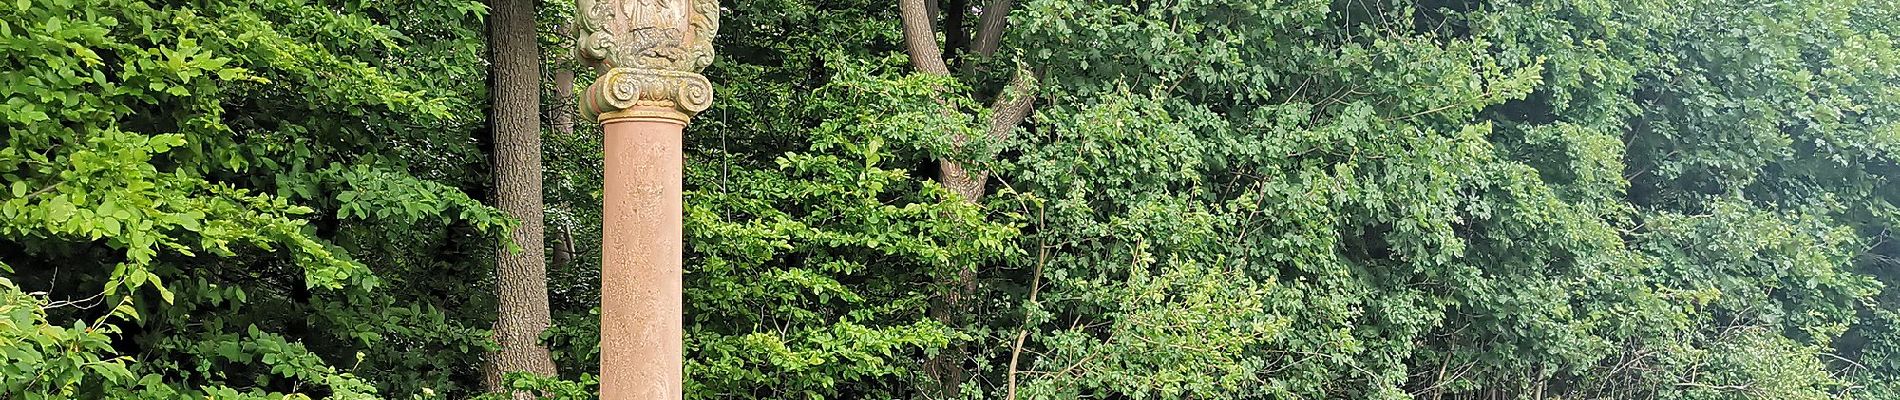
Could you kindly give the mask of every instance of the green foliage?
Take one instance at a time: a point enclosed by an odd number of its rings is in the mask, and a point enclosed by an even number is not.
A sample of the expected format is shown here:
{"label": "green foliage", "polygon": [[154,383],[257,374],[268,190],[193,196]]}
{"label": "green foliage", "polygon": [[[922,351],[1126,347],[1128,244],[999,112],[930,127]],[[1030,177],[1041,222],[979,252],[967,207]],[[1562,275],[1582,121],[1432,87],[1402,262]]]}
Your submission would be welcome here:
{"label": "green foliage", "polygon": [[[1900,6],[1866,1],[1210,1],[1020,0],[996,57],[952,56],[956,79],[919,76],[906,64],[893,3],[862,0],[727,0],[712,78],[720,97],[688,130],[686,210],[687,398],[914,398],[934,396],[925,360],[954,348],[973,377],[954,390],[962,398],[1492,398],[1819,399],[1900,397],[1900,205],[1900,24]],[[481,2],[2,0],[0,8],[0,378],[0,398],[475,398],[494,308],[490,272],[496,237],[515,224],[487,206]],[[546,138],[550,244],[573,259],[549,268],[554,323],[546,336],[562,375],[509,375],[506,386],[555,398],[590,398],[596,385],[601,147],[597,125]],[[1036,113],[1009,137],[952,152],[951,137],[982,132],[982,104],[1018,63],[1040,78]],[[965,203],[931,180],[940,157],[992,172],[994,191],[980,204]],[[539,10],[550,73],[566,67],[568,3]],[[972,296],[959,319],[931,315],[932,306],[962,288]],[[549,97],[548,110],[570,110],[572,100]],[[968,272],[973,288],[944,287]]]}
{"label": "green foliage", "polygon": [[[940,115],[926,95],[928,82],[891,77],[892,65],[844,65],[836,78],[808,99],[811,116],[822,122],[805,134],[806,149],[784,153],[771,167],[749,168],[737,163],[725,172],[705,167],[690,169],[686,219],[689,262],[694,268],[687,281],[688,304],[689,398],[710,398],[745,392],[763,398],[834,398],[865,394],[874,397],[904,396],[923,383],[913,364],[925,354],[939,350],[960,335],[924,315],[935,283],[966,265],[988,263],[1013,254],[1016,230],[1008,221],[990,222],[975,206],[956,199],[941,187],[890,165],[899,162],[898,151],[917,152],[927,146],[907,128]],[[771,326],[797,327],[792,329],[759,330]]]}
{"label": "green foliage", "polygon": [[[558,378],[517,372],[504,375],[504,386],[513,390],[517,393],[529,393],[537,399],[554,400],[581,400],[597,398],[597,380],[591,375],[582,373],[578,380],[563,380]],[[513,398],[513,394],[502,392],[492,392],[474,398],[478,400],[500,400]]]}
{"label": "green foliage", "polygon": [[[135,376],[127,369],[124,357],[113,357],[109,334],[118,331],[102,319],[90,325],[78,321],[68,327],[49,325],[45,318],[45,301],[21,292],[10,280],[0,278],[0,361],[6,361],[0,371],[7,379],[0,382],[0,392],[25,395],[27,399],[53,399],[74,397],[84,385],[101,386],[132,386]],[[122,316],[132,316],[127,308]]]}
{"label": "green foliage", "polygon": [[[8,357],[23,357],[4,376],[4,397],[49,398],[380,398],[379,392],[405,397],[430,386],[453,393],[476,377],[434,372],[461,353],[464,363],[485,349],[484,312],[441,312],[443,291],[420,290],[411,284],[418,276],[452,288],[457,301],[481,301],[465,282],[481,282],[485,275],[461,275],[462,285],[443,281],[419,261],[479,269],[482,258],[440,261],[446,255],[487,251],[454,248],[504,231],[511,223],[463,192],[481,166],[468,109],[479,103],[481,81],[464,78],[479,58],[481,4],[469,1],[403,6],[291,1],[158,2],[41,0],[0,4],[0,114],[6,115],[0,163],[0,260],[15,267],[6,291]],[[405,253],[377,254],[400,239],[415,246]],[[443,351],[420,365],[406,355],[411,351]]]}
{"label": "green foliage", "polygon": [[[1871,22],[1896,11],[1887,5],[1841,8],[1813,3],[1758,6],[1743,2],[1648,3],[1544,2],[1191,2],[1163,4],[1052,0],[1024,2],[1017,44],[1057,87],[1019,144],[1021,156],[999,160],[1014,190],[1050,199],[1049,222],[1026,240],[1055,248],[1049,271],[1055,278],[1117,276],[1148,257],[1242,268],[1256,279],[1278,282],[1274,304],[1251,317],[1287,320],[1286,332],[1236,353],[1265,358],[1202,362],[1208,370],[1242,371],[1258,384],[1196,392],[1194,397],[1371,398],[1561,396],[1567,398],[1852,398],[1892,373],[1868,368],[1861,340],[1890,335],[1889,325],[1861,322],[1895,307],[1883,299],[1891,261],[1887,219],[1895,160],[1876,133],[1893,129],[1891,92],[1892,68],[1867,63],[1891,56],[1892,43],[1868,44],[1866,38],[1892,35]],[[1073,388],[1044,398],[1087,396],[1176,397],[1165,389],[1100,385],[1121,375],[1110,355],[1087,358],[1071,355],[1031,363],[1028,385]],[[1074,348],[1072,326],[1092,326],[1093,338],[1112,337],[1119,316],[1101,304],[1084,303],[1042,311],[1062,316],[1029,328],[1030,354]],[[1100,289],[1055,285],[1041,295],[1054,299]],[[1144,367],[1136,382],[1166,382],[1167,369]],[[1190,353],[1142,351],[1147,360],[1165,360]],[[1003,268],[997,281],[1032,281]],[[1213,323],[1200,337],[1235,332]],[[992,361],[1007,357],[1007,346],[995,345]]]}

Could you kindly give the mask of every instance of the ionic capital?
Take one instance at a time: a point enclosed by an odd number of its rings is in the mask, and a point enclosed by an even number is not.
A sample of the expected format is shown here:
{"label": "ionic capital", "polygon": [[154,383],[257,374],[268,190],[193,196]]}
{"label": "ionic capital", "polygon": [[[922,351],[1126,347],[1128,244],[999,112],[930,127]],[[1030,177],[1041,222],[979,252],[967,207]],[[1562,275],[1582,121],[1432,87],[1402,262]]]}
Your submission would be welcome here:
{"label": "ionic capital", "polygon": [[697,73],[656,69],[614,68],[606,71],[583,93],[580,102],[582,113],[604,123],[614,120],[627,119],[653,120],[686,124],[692,116],[710,107],[713,99],[713,89],[709,80]]}

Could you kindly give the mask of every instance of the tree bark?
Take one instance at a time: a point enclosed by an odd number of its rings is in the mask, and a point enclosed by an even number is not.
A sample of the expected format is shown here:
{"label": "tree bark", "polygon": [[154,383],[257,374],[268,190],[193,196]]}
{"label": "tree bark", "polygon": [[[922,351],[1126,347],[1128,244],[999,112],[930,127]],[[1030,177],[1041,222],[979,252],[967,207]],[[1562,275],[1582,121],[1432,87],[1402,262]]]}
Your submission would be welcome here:
{"label": "tree bark", "polygon": [[575,122],[575,115],[578,109],[574,92],[574,84],[575,76],[572,68],[563,66],[554,72],[553,77],[555,88],[555,106],[550,113],[550,129],[563,136],[571,136],[574,132]]}
{"label": "tree bark", "polygon": [[940,19],[941,11],[939,0],[924,0],[923,5],[925,8],[925,15],[926,19],[929,23],[934,24]]}
{"label": "tree bark", "polygon": [[993,140],[1004,140],[1018,126],[1025,121],[1033,107],[1039,82],[1034,72],[1019,68],[990,107],[993,112],[985,133]]}
{"label": "tree bark", "polygon": [[[902,0],[899,4],[906,49],[914,67],[926,74],[949,77],[950,73],[937,42],[929,5],[935,0]],[[992,105],[993,115],[986,128],[987,135],[993,139],[1002,139],[1026,118],[1035,98],[1036,80],[1032,74],[1019,70]],[[983,9],[973,48],[975,54],[984,57],[992,56],[999,47],[1008,13],[1014,4],[1014,0],[994,0]],[[939,161],[941,183],[968,202],[979,202],[986,190],[987,173],[971,171],[959,162],[946,159]],[[953,145],[959,149],[967,143],[968,137],[952,137]]]}
{"label": "tree bark", "polygon": [[[575,61],[571,56],[553,66],[552,83],[554,90],[551,109],[547,110],[550,129],[566,141],[574,134],[575,120],[578,109],[575,91]],[[557,224],[559,231],[555,241],[552,267],[557,269],[569,267],[574,258],[575,246],[573,242],[571,223]],[[573,39],[572,25],[562,25],[557,28],[559,34],[570,43]],[[569,210],[572,204],[558,203],[554,206],[560,209]]]}
{"label": "tree bark", "polygon": [[906,49],[914,67],[924,73],[940,76],[950,76],[948,68],[943,60],[934,30],[934,13],[927,4],[935,4],[934,0],[900,0],[899,7]]}
{"label": "tree bark", "polygon": [[[575,117],[578,112],[577,101],[575,93],[575,70],[576,62],[571,55],[557,65],[552,77],[554,89],[554,106],[550,111],[550,122],[554,131],[565,136],[573,134],[575,126]],[[563,25],[557,28],[561,36],[569,42],[573,41],[572,25]]]}
{"label": "tree bark", "polygon": [[983,57],[988,57],[992,55],[1000,48],[1000,44],[1007,25],[1007,15],[1014,4],[1015,0],[994,0],[982,10],[972,47],[973,52]]}
{"label": "tree bark", "polygon": [[[947,65],[943,60],[932,26],[935,20],[925,4],[935,0],[900,0],[899,7],[906,49],[914,68],[925,74],[940,76],[950,76]],[[925,374],[933,380],[937,394],[943,397],[951,397],[964,380],[963,353],[961,346],[952,346],[924,362]],[[955,287],[945,293],[943,300],[933,303],[929,313],[932,318],[948,326],[955,326],[962,312],[959,308],[965,285],[974,283],[974,272],[966,268],[958,272],[958,277],[949,283]],[[941,159],[940,164],[940,182],[967,201],[975,201],[970,192],[981,193],[981,185],[972,183],[962,165],[954,160]],[[966,138],[960,136],[952,139],[959,148]],[[956,113],[945,103],[944,113]],[[940,89],[938,96],[948,95]]]}
{"label": "tree bark", "polygon": [[[986,123],[986,134],[993,142],[1007,139],[1008,135],[1027,118],[1035,100],[1036,79],[1031,72],[1018,70],[990,107],[992,111],[991,119]],[[974,202],[980,201],[985,194],[988,173],[984,171],[970,171],[954,160],[945,159],[939,161],[942,174],[939,181],[967,201]],[[955,144],[959,149],[967,143],[967,138],[959,137],[953,138]]]}
{"label": "tree bark", "polygon": [[[906,50],[914,66],[922,73],[937,76],[950,76],[944,53],[937,43],[934,14],[930,6],[936,0],[900,0],[899,7]],[[1032,75],[1019,70],[992,106],[992,117],[986,124],[986,135],[994,139],[1002,139],[1025,119],[1034,101],[1035,79]],[[967,299],[975,295],[977,271],[973,266],[964,266],[945,283],[948,288],[942,300],[934,303],[929,312],[932,318],[948,326],[959,326],[969,312]],[[925,373],[935,381],[940,397],[953,397],[968,378],[965,363],[967,351],[962,345],[955,345],[924,362]],[[972,171],[960,162],[950,159],[941,159],[939,181],[966,202],[978,203],[985,193],[987,173]],[[987,20],[1003,18],[1014,1],[997,1],[984,8],[983,22],[996,24],[991,30],[1002,30],[1002,25]],[[954,148],[961,150],[970,138],[958,135],[951,138]],[[1001,32],[991,32],[993,44],[988,46],[991,54],[1000,43]],[[944,113],[959,112],[945,104]],[[952,35],[963,35],[960,24]],[[940,89],[937,96],[949,96],[948,92]]]}
{"label": "tree bark", "polygon": [[554,248],[553,263],[552,267],[558,269],[570,267],[574,261],[576,250],[572,233],[572,227],[565,224],[560,224]]}
{"label": "tree bark", "polygon": [[[505,373],[520,371],[551,376],[557,372],[548,351],[539,342],[539,337],[550,323],[544,248],[541,138],[540,125],[540,54],[536,37],[534,0],[490,0],[489,28],[493,104],[494,172],[496,179],[495,205],[521,222],[509,235],[520,251],[511,251],[506,245],[497,251],[497,271],[498,318],[494,326],[494,337],[500,349],[490,354],[485,365],[484,387],[491,392],[503,390],[501,378]],[[515,393],[517,399],[529,398],[527,393]]]}
{"label": "tree bark", "polygon": [[[902,0],[899,4],[906,50],[914,67],[923,73],[936,76],[949,76],[950,72],[942,56],[942,52],[937,42],[928,5],[934,3],[934,0]],[[982,181],[977,181],[961,164],[953,160],[945,159],[940,161],[940,182],[967,201],[975,202],[981,195],[983,190]],[[960,148],[968,139],[959,136],[952,139],[954,145]],[[938,96],[948,95],[940,89]],[[956,112],[946,107],[945,113]]]}

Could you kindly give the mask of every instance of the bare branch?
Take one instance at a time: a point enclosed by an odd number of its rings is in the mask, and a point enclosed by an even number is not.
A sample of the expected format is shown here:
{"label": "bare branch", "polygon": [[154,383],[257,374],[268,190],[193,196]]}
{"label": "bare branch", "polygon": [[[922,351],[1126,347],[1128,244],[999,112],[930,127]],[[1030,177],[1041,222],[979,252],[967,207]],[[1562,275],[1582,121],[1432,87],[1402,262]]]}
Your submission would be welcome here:
{"label": "bare branch", "polygon": [[[1030,325],[1030,320],[1026,314],[1024,324],[1015,339],[1008,365],[1006,399],[1013,400],[1017,398],[1019,363],[1020,358]],[[1042,273],[1048,259],[1050,247],[1045,236],[1039,245],[1038,260],[1033,277],[1027,304],[1036,304],[1039,293]],[[1046,219],[1046,210],[1039,206],[1038,211],[1038,229],[1042,228]]]}

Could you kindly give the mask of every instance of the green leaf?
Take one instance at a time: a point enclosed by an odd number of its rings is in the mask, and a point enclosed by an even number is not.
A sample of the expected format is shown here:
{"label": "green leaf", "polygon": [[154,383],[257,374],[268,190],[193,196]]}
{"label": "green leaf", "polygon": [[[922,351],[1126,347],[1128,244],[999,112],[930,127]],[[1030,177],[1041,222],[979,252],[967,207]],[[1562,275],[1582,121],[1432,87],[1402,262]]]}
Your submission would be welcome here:
{"label": "green leaf", "polygon": [[155,278],[152,286],[159,292],[163,301],[167,304],[175,304],[174,293],[160,283],[159,284]]}
{"label": "green leaf", "polygon": [[116,307],[113,312],[116,315],[122,315],[134,321],[141,319],[141,317],[137,312],[135,307],[128,303],[124,304],[121,304]]}
{"label": "green leaf", "polygon": [[67,196],[59,196],[52,199],[45,207],[48,221],[58,223],[62,223],[70,219],[76,211],[74,205],[69,201]]}

